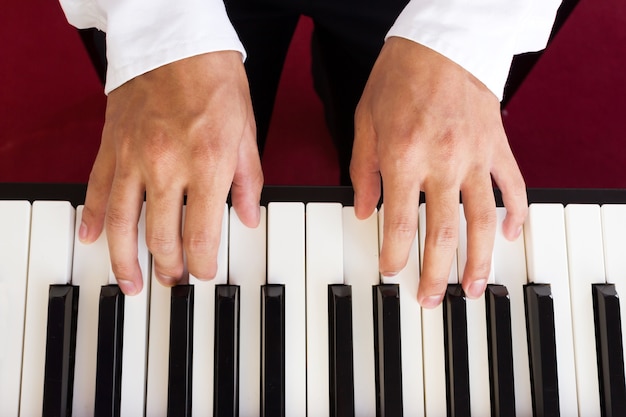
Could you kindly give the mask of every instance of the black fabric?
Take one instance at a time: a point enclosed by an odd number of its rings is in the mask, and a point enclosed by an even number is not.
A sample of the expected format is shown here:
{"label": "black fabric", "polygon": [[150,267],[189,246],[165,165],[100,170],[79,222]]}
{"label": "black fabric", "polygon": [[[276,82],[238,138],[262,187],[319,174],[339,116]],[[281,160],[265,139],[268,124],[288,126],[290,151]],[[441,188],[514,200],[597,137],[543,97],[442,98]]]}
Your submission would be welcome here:
{"label": "black fabric", "polygon": [[78,32],[100,81],[103,87],[105,86],[107,68],[106,47],[106,37],[105,33],[93,28],[87,29],[79,29]]}
{"label": "black fabric", "polygon": [[[337,150],[340,169],[340,184],[350,185],[349,169],[354,131],[354,112],[372,67],[384,42],[384,36],[409,0],[224,0],[227,12],[246,50],[247,58],[245,63],[257,127],[257,141],[262,155],[267,138],[278,86],[287,52],[300,16],[305,15],[311,17],[314,23],[311,48],[312,58],[312,74],[315,90],[325,106],[325,116],[328,128]],[[106,71],[105,34],[94,30],[81,31],[81,38],[104,85]]]}
{"label": "black fabric", "polygon": [[406,0],[322,0],[310,1],[288,0],[226,0],[225,5],[230,18],[248,54],[246,65],[257,126],[257,135],[260,152],[264,149],[279,81],[287,51],[300,15],[306,15],[312,18],[314,25],[311,48],[312,56],[312,73],[315,90],[324,104],[326,121],[338,153],[341,185],[350,185],[349,169],[354,131],[354,112],[372,67],[384,42],[384,37],[407,2]]}
{"label": "black fabric", "polygon": [[[350,185],[349,170],[354,129],[353,122],[354,111],[372,66],[382,46],[385,34],[409,0],[225,0],[227,12],[247,51],[246,69],[248,74],[256,120],[259,149],[262,154],[266,141],[278,86],[286,54],[300,15],[310,16],[315,24],[311,47],[312,55],[312,72],[315,90],[325,105],[325,114],[328,127],[338,152],[341,180],[344,185]],[[540,52],[520,55],[515,57],[505,89],[502,107],[506,106],[540,56]],[[106,71],[105,34],[94,29],[80,30],[81,38],[103,84]],[[564,0],[551,35],[552,40],[579,0]]]}

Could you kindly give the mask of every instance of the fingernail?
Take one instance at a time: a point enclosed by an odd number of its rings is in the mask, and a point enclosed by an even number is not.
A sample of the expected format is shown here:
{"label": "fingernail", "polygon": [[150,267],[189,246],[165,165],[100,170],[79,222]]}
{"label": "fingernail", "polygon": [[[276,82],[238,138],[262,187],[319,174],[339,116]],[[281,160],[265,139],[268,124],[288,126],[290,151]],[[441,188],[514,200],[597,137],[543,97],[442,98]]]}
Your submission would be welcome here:
{"label": "fingernail", "polygon": [[85,222],[83,221],[81,221],[78,234],[79,240],[82,241],[86,240],[86,239],[88,235],[88,228]]}
{"label": "fingernail", "polygon": [[159,282],[164,286],[167,287],[172,287],[176,285],[177,284],[177,280],[175,278],[168,276],[160,274],[157,277]]}
{"label": "fingernail", "polygon": [[383,272],[385,273],[381,273],[382,278],[385,279],[390,279],[394,277],[399,273],[397,272]]}
{"label": "fingernail", "polygon": [[129,295],[135,295],[137,292],[137,288],[134,282],[133,281],[117,279],[119,280],[117,281],[119,286],[122,290],[124,294]]}
{"label": "fingernail", "polygon": [[513,239],[517,239],[521,234],[523,229],[523,226],[519,226],[519,227],[514,234]]}
{"label": "fingernail", "polygon": [[431,295],[433,296],[428,296],[422,299],[420,303],[420,305],[424,308],[431,309],[436,307],[440,304],[442,300],[442,296],[440,295]]}
{"label": "fingernail", "polygon": [[486,279],[475,280],[469,287],[467,295],[471,298],[478,298],[482,296],[485,291],[486,283]]}

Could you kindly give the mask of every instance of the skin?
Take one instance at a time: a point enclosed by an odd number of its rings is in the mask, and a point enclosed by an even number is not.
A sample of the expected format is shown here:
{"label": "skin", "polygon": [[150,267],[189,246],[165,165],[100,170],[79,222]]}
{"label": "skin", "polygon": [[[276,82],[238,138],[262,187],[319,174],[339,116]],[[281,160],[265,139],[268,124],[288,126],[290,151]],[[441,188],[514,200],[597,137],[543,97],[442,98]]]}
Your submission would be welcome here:
{"label": "skin", "polygon": [[[94,241],[106,226],[113,270],[124,293],[137,294],[143,285],[137,258],[137,222],[146,190],[147,244],[154,257],[156,278],[168,287],[185,279],[183,256],[187,259],[188,272],[201,279],[214,278],[224,202],[232,184],[232,203],[243,223],[255,228],[259,221],[259,201],[263,180],[255,136],[255,128],[245,71],[238,52],[227,51],[210,53],[174,62],[131,80],[109,94],[102,143],[90,177],[79,238],[86,243]],[[423,307],[433,307],[441,303],[458,239],[458,195],[461,190],[468,224],[468,259],[463,278],[463,287],[471,299],[482,295],[489,272],[496,225],[492,186],[492,177],[502,191],[508,213],[503,226],[504,235],[511,240],[518,236],[527,213],[525,185],[505,136],[497,97],[466,70],[439,54],[412,41],[394,37],[387,40],[372,71],[355,115],[356,132],[351,170],[357,216],[363,219],[373,212],[380,195],[381,177],[385,188],[385,222],[380,268],[382,275],[393,276],[405,266],[417,225],[419,190],[425,191],[428,203],[427,229],[424,265],[417,296]],[[187,195],[187,212],[181,229],[183,195]]]}
{"label": "skin", "polygon": [[[164,66],[127,82],[109,94],[101,145],[90,176],[79,237],[86,243],[95,241],[105,225],[113,271],[123,292],[130,295],[138,293],[143,285],[137,258],[137,225],[145,189],[146,195],[146,242],[154,258],[156,278],[164,285],[171,286],[184,280],[183,251],[186,257],[188,272],[200,279],[213,279],[217,268],[216,260],[225,200],[232,183],[233,204],[244,225],[255,227],[259,222],[259,202],[263,179],[257,147],[254,119],[245,72],[239,52],[226,51],[201,55]],[[186,218],[181,230],[182,204],[185,193],[187,197]]]}

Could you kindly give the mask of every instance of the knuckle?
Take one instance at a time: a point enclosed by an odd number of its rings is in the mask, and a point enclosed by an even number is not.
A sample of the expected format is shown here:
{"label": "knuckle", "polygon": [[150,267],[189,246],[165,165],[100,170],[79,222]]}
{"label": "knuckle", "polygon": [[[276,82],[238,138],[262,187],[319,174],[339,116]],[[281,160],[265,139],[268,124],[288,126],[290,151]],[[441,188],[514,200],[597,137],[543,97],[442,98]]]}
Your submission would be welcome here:
{"label": "knuckle", "polygon": [[260,166],[258,166],[252,173],[250,182],[253,189],[258,190],[259,195],[264,183],[264,175],[262,170]]}
{"label": "knuckle", "polygon": [[116,259],[111,259],[111,268],[113,273],[117,280],[130,280],[133,276],[134,271],[133,264],[126,260]]}
{"label": "knuckle", "polygon": [[181,274],[162,267],[160,268],[155,268],[155,274],[159,283],[166,287],[172,287],[178,284],[182,279]]}
{"label": "knuckle", "polygon": [[526,200],[526,184],[524,179],[520,171],[518,169],[516,174],[513,178],[513,187],[512,187],[514,195],[519,198],[522,199]]}
{"label": "knuckle", "polygon": [[190,256],[205,256],[213,251],[215,247],[213,240],[207,234],[201,233],[195,233],[188,237],[184,237],[184,244],[185,252]]}
{"label": "knuckle", "polygon": [[359,102],[356,107],[354,114],[354,120],[355,126],[358,130],[362,124],[369,122],[369,118],[370,112],[368,104],[366,99],[368,97],[365,93],[362,98]]}
{"label": "knuckle", "polygon": [[522,224],[526,219],[528,215],[528,204],[525,196],[519,200],[519,204],[515,203],[516,204],[510,204],[506,205],[506,212],[507,218],[517,224]]}
{"label": "knuckle", "polygon": [[395,253],[390,254],[386,247],[381,255],[380,264],[380,270],[383,275],[393,275],[399,272],[405,267],[408,260],[408,253],[404,256],[396,251],[394,251]]}
{"label": "knuckle", "polygon": [[517,214],[519,221],[522,222],[527,218],[528,214],[528,207],[527,203],[523,203],[525,204],[521,205],[519,210]]}
{"label": "knuckle", "polygon": [[359,176],[360,172],[359,162],[354,160],[356,158],[352,158],[349,168],[349,173],[352,180],[352,182],[358,181]]}
{"label": "knuckle", "polygon": [[481,232],[486,232],[490,231],[494,229],[496,224],[496,212],[493,208],[489,207],[489,208],[482,209],[472,214],[470,219],[467,220],[471,222],[471,225]]}
{"label": "knuckle", "polygon": [[[450,165],[452,158],[448,158],[442,164],[436,163],[438,168],[427,173],[424,180],[424,187],[428,190],[447,190],[460,189],[461,179],[460,173],[458,169],[458,165]],[[428,203],[428,192],[426,197]],[[450,208],[450,213],[453,213]]]}
{"label": "knuckle", "polygon": [[388,274],[396,274],[404,269],[406,265],[406,260],[402,260],[396,259],[398,260],[392,260],[387,262],[386,268],[384,268],[383,274],[387,273]]}
{"label": "knuckle", "polygon": [[435,247],[440,248],[446,250],[455,250],[457,246],[458,234],[457,228],[451,225],[444,225],[439,227],[431,233],[431,237],[430,241],[434,244]]}
{"label": "knuckle", "polygon": [[102,219],[102,215],[104,214],[103,210],[99,207],[85,204],[83,208],[82,215],[82,219],[87,222],[89,222],[98,218]]}
{"label": "knuckle", "polygon": [[420,281],[420,291],[430,295],[440,294],[444,293],[447,285],[448,275],[435,276],[422,276],[422,279]]}
{"label": "knuckle", "polygon": [[136,225],[124,212],[114,207],[109,207],[106,213],[106,223],[107,233],[122,235],[127,235],[135,231]]}
{"label": "knuckle", "polygon": [[167,141],[163,139],[158,139],[150,142],[147,146],[146,152],[144,154],[146,161],[145,169],[146,169],[150,178],[158,179],[169,176],[165,173],[169,173],[169,168],[175,165],[177,158],[175,153],[168,144],[163,143]]}
{"label": "knuckle", "polygon": [[401,167],[410,166],[416,158],[418,148],[417,139],[416,141],[417,135],[414,131],[406,127],[402,127],[394,130],[394,137],[393,144],[383,147],[383,158],[381,158],[381,165],[392,167]]}
{"label": "knuckle", "polygon": [[468,278],[472,279],[480,279],[488,277],[490,273],[491,269],[491,261],[492,260],[488,259],[483,260],[475,261],[468,265],[467,272],[469,274]]}
{"label": "knuckle", "polygon": [[91,169],[88,180],[88,184],[91,189],[98,190],[106,189],[110,180],[108,180],[106,176],[101,174],[103,173],[100,170],[95,164]]}
{"label": "knuckle", "polygon": [[446,127],[448,128],[443,129],[438,137],[437,144],[437,148],[438,152],[437,156],[440,160],[444,161],[448,161],[452,164],[456,165],[456,161],[458,160],[460,149],[458,145],[459,143],[459,137],[456,130],[451,127]]}
{"label": "knuckle", "polygon": [[171,286],[175,285],[185,278],[185,271],[182,259],[178,262],[170,263],[162,262],[162,259],[155,257],[154,262],[154,270],[159,282],[163,283],[164,285]]}
{"label": "knuckle", "polygon": [[146,236],[146,243],[151,252],[155,255],[160,256],[169,256],[175,254],[177,250],[178,246],[178,239],[174,236],[170,236],[159,233],[151,233]]}
{"label": "knuckle", "polygon": [[396,238],[394,239],[407,240],[411,240],[415,238],[416,230],[416,223],[412,221],[405,217],[391,219],[386,225],[388,232]]}
{"label": "knuckle", "polygon": [[189,273],[195,277],[200,280],[205,281],[211,280],[215,278],[218,269],[214,266],[209,266],[205,267],[195,266],[189,265]]}
{"label": "knuckle", "polygon": [[518,224],[524,223],[528,215],[528,206],[526,205],[522,205],[524,206],[520,206],[518,209],[512,210],[507,210],[507,215],[513,217],[511,217],[514,223],[520,223]]}

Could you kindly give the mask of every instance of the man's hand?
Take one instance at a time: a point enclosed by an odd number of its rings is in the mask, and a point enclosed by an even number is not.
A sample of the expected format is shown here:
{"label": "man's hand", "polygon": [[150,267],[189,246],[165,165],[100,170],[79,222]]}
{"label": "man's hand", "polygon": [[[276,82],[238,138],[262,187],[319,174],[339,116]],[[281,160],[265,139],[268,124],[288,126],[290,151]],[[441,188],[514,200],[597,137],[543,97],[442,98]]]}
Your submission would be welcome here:
{"label": "man's hand", "polygon": [[[137,223],[146,191],[146,237],[148,247],[153,255],[156,276],[162,284],[172,286],[183,278],[185,256],[189,273],[201,279],[211,279],[215,274],[224,204],[232,183],[232,202],[239,216],[246,225],[254,227],[259,223],[259,200],[263,179],[256,141],[256,130],[245,71],[239,52],[226,51],[204,54],[172,63],[135,78],[109,94],[101,146],[90,176],[79,237],[85,242],[95,241],[105,225],[108,240],[113,271],[124,294],[136,294],[142,289],[142,277],[137,258]],[[183,199],[187,195],[185,222],[181,226]]]}
{"label": "man's hand", "polygon": [[492,176],[501,190],[508,213],[502,228],[507,239],[514,239],[519,235],[527,213],[525,184],[509,146],[501,119],[498,99],[489,89],[464,69],[436,52],[409,40],[392,36],[385,44],[373,69],[357,109],[355,119],[355,140],[351,168],[357,217],[365,218],[373,211],[380,195],[380,176],[384,186],[384,232],[379,271],[386,276],[393,276],[405,266],[417,226],[420,189],[425,192],[427,203],[427,226],[422,275],[417,296],[423,307],[434,307],[440,303],[445,292],[447,280],[457,247],[459,223],[459,190],[462,194],[468,227],[468,257],[462,282],[466,294],[472,298],[479,297],[484,291],[489,273],[496,226],[495,206],[492,188]]}

